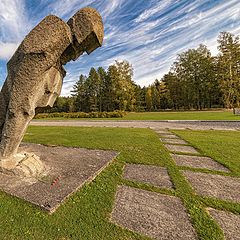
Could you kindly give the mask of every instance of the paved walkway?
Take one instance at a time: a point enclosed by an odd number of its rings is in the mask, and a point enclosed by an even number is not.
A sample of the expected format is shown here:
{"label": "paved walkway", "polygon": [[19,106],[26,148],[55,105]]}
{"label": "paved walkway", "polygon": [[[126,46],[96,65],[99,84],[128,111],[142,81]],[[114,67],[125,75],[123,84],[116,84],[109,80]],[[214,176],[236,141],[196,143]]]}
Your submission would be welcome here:
{"label": "paved walkway", "polygon": [[[189,216],[180,198],[168,195],[122,185],[118,187],[115,199],[114,207],[111,218],[112,222],[130,230],[143,234],[154,239],[165,240],[191,240],[198,239],[197,234],[192,224]],[[168,129],[153,129],[159,134],[160,138],[164,145],[171,153],[172,158],[177,166],[182,167],[182,166],[192,168],[188,170],[179,170],[187,180],[197,194],[204,197],[209,197],[234,203],[240,203],[240,179],[236,177],[226,176],[222,175],[221,172],[229,173],[228,169],[217,162],[210,158],[204,157],[194,148],[178,136],[168,131]],[[172,184],[167,168],[147,165],[128,164],[124,167],[123,178],[138,183],[144,183],[152,185],[159,188],[172,189],[174,192],[174,184]],[[222,211],[211,208],[204,209],[217,223],[222,229],[227,240],[235,240],[240,239],[240,216],[227,211]],[[198,172],[201,169],[212,170],[216,172],[208,173]],[[173,140],[178,140],[178,142],[173,142]]]}
{"label": "paved walkway", "polygon": [[133,127],[138,128],[146,128],[167,129],[165,128],[174,129],[184,129],[205,130],[213,129],[216,130],[240,130],[240,121],[184,121],[177,121],[173,120],[165,121],[155,121],[125,120],[69,120],[50,120],[46,121],[42,120],[33,120],[29,125],[40,126],[74,126],[97,127],[124,127],[129,128]]}
{"label": "paved walkway", "polygon": [[[118,186],[113,211],[111,215],[111,221],[116,224],[135,232],[142,234],[154,239],[165,240],[193,240],[198,239],[197,233],[193,226],[187,210],[179,197],[173,196],[174,188],[174,183],[169,175],[167,168],[147,165],[126,164],[122,177],[126,180],[132,181],[136,183],[149,184],[169,192],[169,194],[164,194],[145,190],[140,187],[136,188],[123,185]],[[160,139],[166,148],[171,154],[173,160],[178,167],[180,172],[186,179],[192,187],[195,193],[200,196],[235,203],[240,203],[240,178],[229,176],[230,171],[224,166],[210,158],[201,156],[198,150],[189,145],[185,140],[167,130],[168,129],[192,129],[207,130],[211,129],[218,130],[240,130],[240,121],[122,121],[106,121],[92,120],[78,121],[74,120],[62,121],[39,121],[33,120],[30,125],[39,126],[54,126],[121,127],[151,128],[159,134]],[[227,211],[210,208],[204,208],[210,217],[214,219],[224,232],[225,239],[230,240],[240,240],[240,215]],[[204,168],[208,173],[203,172]]]}

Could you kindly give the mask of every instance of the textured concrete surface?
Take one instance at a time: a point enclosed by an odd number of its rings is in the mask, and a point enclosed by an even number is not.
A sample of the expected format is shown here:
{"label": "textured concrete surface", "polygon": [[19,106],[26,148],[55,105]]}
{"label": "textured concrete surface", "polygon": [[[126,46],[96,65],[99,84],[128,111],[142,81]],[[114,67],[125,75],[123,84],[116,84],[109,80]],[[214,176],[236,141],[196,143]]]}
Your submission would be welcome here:
{"label": "textured concrete surface", "polygon": [[26,129],[29,123],[35,114],[35,109],[53,105],[56,99],[60,94],[64,77],[66,73],[63,67],[68,61],[75,60],[86,51],[89,54],[97,48],[101,46],[104,33],[102,19],[98,12],[92,8],[88,7],[80,10],[66,23],[58,17],[53,15],[46,16],[24,39],[8,63],[7,68],[8,75],[0,93],[0,134],[1,138],[0,145],[0,157],[9,157],[17,153],[19,145],[22,140]]}
{"label": "textured concrete surface", "polygon": [[182,171],[184,175],[196,191],[199,194],[203,196],[207,196],[216,198],[224,200],[236,202],[240,202],[240,178],[225,176],[202,173],[189,171]]}
{"label": "textured concrete surface", "polygon": [[69,195],[77,190],[85,183],[90,181],[95,178],[97,174],[101,172],[117,154],[115,151],[91,150],[76,148],[70,148],[58,146],[52,147],[36,144],[24,144],[20,146],[20,150],[23,150],[34,153],[40,157],[47,169],[47,174],[40,179],[20,178],[13,176],[0,173],[0,189],[12,195],[16,196],[32,203],[48,211],[53,212]]}
{"label": "textured concrete surface", "polygon": [[170,139],[176,139],[181,140],[179,137],[173,134],[169,133],[165,134],[160,134],[161,136],[161,138]]}
{"label": "textured concrete surface", "polygon": [[212,159],[208,157],[197,156],[181,155],[175,154],[171,154],[172,157],[178,166],[183,166],[195,168],[199,168],[212,170],[229,172],[229,170],[225,167]]}
{"label": "textured concrete surface", "polygon": [[195,231],[192,226],[183,204],[178,198],[161,194],[124,186],[118,187],[118,188],[115,200],[115,205],[112,213],[111,220],[114,223],[123,227],[150,237],[161,240],[192,240],[197,239]]}
{"label": "textured concrete surface", "polygon": [[163,129],[162,130],[160,129],[151,128],[153,130],[157,133],[161,135],[162,134],[170,134],[172,133],[167,130]]}
{"label": "textured concrete surface", "polygon": [[198,151],[194,148],[190,146],[175,145],[169,144],[164,144],[164,145],[169,151],[174,152],[187,153],[198,154]]}
{"label": "textured concrete surface", "polygon": [[161,138],[161,141],[165,143],[178,144],[182,145],[186,145],[189,144],[185,141],[181,139],[175,139]]}
{"label": "textured concrete surface", "polygon": [[97,127],[108,127],[139,128],[150,128],[158,130],[163,129],[183,129],[204,130],[208,130],[212,129],[217,130],[236,130],[240,129],[240,121],[184,121],[186,120],[180,121],[153,121],[131,120],[91,120],[53,120],[49,121],[39,120],[33,120],[30,125],[41,126],[74,126]]}
{"label": "textured concrete surface", "polygon": [[156,166],[144,165],[131,164],[127,164],[124,169],[123,178],[134,181],[151,184],[158,187],[165,188],[172,188],[172,183],[169,176],[166,168]]}
{"label": "textured concrete surface", "polygon": [[216,209],[209,208],[207,209],[211,216],[215,219],[222,229],[224,233],[225,237],[226,240],[240,240],[240,215],[237,215],[230,212],[216,210]]}

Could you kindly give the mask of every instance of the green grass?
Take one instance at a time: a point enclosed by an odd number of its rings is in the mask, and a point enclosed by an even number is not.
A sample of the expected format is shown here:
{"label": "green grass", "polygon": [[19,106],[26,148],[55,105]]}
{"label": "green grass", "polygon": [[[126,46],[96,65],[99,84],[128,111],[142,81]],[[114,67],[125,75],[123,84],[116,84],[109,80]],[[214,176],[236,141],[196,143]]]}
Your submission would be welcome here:
{"label": "green grass", "polygon": [[135,113],[129,113],[122,119],[127,120],[240,120],[240,116],[233,115],[232,111],[187,111],[183,112],[155,112]]}
{"label": "green grass", "polygon": [[221,110],[223,111],[196,111],[174,112],[131,112],[122,118],[90,118],[92,119],[86,118],[79,118],[74,119],[68,118],[55,118],[37,119],[40,120],[87,120],[85,121],[92,120],[240,120],[240,116],[235,115],[231,112],[233,111]]}
{"label": "green grass", "polygon": [[[159,135],[148,129],[95,128],[57,127],[36,127],[30,126],[24,140],[28,142],[56,145],[83,147],[93,149],[110,149],[120,152],[116,160],[110,165],[91,183],[83,186],[80,190],[71,196],[53,215],[49,215],[24,201],[10,196],[4,193],[0,193],[0,239],[54,239],[109,240],[145,240],[149,239],[121,228],[113,224],[109,221],[117,185],[125,184],[130,186],[180,197],[186,207],[191,219],[193,225],[197,231],[200,239],[209,240],[223,240],[223,233],[216,223],[211,219],[205,210],[206,205],[222,209],[227,209],[233,212],[240,213],[239,204],[235,204],[197,196],[174,163],[167,151],[159,140]],[[121,179],[123,167],[125,163],[131,163],[150,164],[167,167],[171,178],[175,186],[175,190],[170,190],[162,189],[146,184],[142,184]],[[204,136],[203,132],[187,131],[177,131],[177,134],[181,135],[192,144],[197,146],[205,154],[217,158],[220,156],[218,152],[218,147],[210,137],[213,133],[209,131]],[[232,144],[236,139],[236,144],[231,149],[231,156],[235,156],[239,155],[238,148],[240,144],[240,132],[231,132],[227,134],[225,139],[223,132],[215,132],[216,139],[221,139],[222,143],[226,148]],[[230,174],[239,175],[239,157],[230,160],[225,153],[219,160],[234,171]],[[208,141],[208,144],[203,145],[204,139]],[[196,136],[200,137],[196,143]],[[208,146],[212,144],[212,148]],[[202,136],[202,143],[200,140]]]}
{"label": "green grass", "polygon": [[191,143],[195,147],[199,149],[205,156],[209,156],[231,170],[231,175],[240,177],[240,155],[238,152],[240,144],[240,131],[215,131],[211,130],[203,131],[181,130],[174,130],[173,132],[180,136],[182,138]]}

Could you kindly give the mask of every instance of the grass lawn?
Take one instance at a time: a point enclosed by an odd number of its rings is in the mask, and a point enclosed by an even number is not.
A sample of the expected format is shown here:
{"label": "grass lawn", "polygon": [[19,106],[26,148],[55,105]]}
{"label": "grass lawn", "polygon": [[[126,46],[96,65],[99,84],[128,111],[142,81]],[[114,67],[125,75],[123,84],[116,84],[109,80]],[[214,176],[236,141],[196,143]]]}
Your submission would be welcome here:
{"label": "grass lawn", "polygon": [[223,111],[196,111],[174,112],[131,112],[122,118],[53,118],[37,119],[40,120],[87,120],[85,121],[92,120],[239,120],[240,122],[240,117],[239,115],[235,115],[231,112],[233,111],[221,110]]}
{"label": "grass lawn", "polygon": [[[4,193],[0,193],[0,239],[55,239],[108,240],[136,240],[134,239],[145,240],[149,239],[139,235],[123,229],[109,222],[110,214],[112,210],[114,196],[117,185],[124,184],[135,187],[166,194],[177,196],[181,198],[188,211],[193,225],[197,231],[200,239],[209,240],[223,240],[223,233],[216,223],[210,218],[204,209],[207,205],[220,209],[227,209],[236,213],[240,213],[240,205],[208,198],[203,198],[195,195],[192,189],[180,172],[180,168],[175,165],[168,152],[159,140],[159,135],[148,129],[95,128],[57,127],[36,127],[30,126],[24,140],[28,142],[47,144],[55,144],[67,146],[83,147],[94,149],[107,149],[116,150],[120,152],[116,160],[110,165],[91,183],[86,185],[81,189],[70,197],[54,214],[49,215],[25,202],[19,199],[10,196]],[[196,131],[174,131],[195,146],[205,155],[207,155],[219,161],[231,169],[233,171],[229,175],[239,176],[240,162],[239,150],[240,140],[240,132]],[[167,167],[171,178],[175,186],[175,190],[170,190],[162,189],[145,184],[138,184],[134,182],[123,180],[121,177],[123,167],[125,163],[132,163],[149,164]]]}
{"label": "grass lawn", "polygon": [[129,113],[122,119],[127,120],[240,120],[240,116],[235,115],[230,111],[187,111],[183,112],[155,112],[135,113]]}

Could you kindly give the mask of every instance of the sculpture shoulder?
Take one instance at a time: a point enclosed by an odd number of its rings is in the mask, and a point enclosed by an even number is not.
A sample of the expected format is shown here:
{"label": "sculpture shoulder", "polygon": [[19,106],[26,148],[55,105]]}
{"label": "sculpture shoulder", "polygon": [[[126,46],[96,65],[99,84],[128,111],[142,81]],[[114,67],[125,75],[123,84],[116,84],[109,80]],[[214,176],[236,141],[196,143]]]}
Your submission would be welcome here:
{"label": "sculpture shoulder", "polygon": [[50,16],[45,17],[36,27],[32,29],[32,31],[28,34],[20,45],[17,51],[18,51],[24,54],[31,53],[35,53],[50,52],[56,49],[56,46],[60,48],[62,47],[62,48],[66,47],[70,44],[72,40],[72,36],[71,31],[68,25],[62,20],[58,17],[53,15],[48,15]]}

